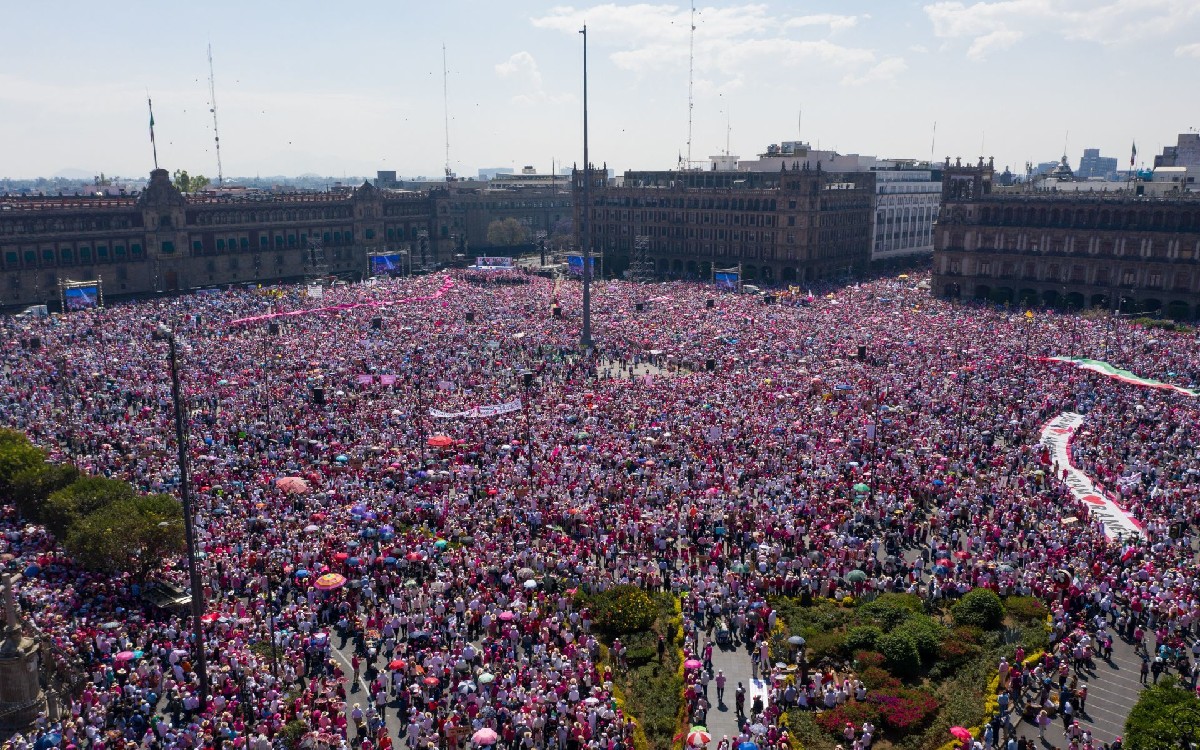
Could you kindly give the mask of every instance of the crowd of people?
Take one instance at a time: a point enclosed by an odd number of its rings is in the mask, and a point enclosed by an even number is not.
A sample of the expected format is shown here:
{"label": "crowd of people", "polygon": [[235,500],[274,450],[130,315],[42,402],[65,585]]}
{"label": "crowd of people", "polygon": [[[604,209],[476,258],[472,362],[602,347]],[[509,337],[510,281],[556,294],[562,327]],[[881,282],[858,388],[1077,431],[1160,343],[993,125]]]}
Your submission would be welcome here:
{"label": "crowd of people", "polygon": [[[5,506],[0,552],[39,571],[18,583],[23,616],[48,640],[60,689],[58,715],[7,741],[12,748],[284,748],[460,748],[496,745],[511,750],[627,750],[637,722],[614,700],[612,667],[574,594],[626,583],[687,595],[691,613],[717,612],[740,624],[750,651],[761,658],[755,624],[774,616],[750,606],[776,593],[833,597],[888,590],[951,598],[977,586],[1043,597],[1055,613],[1059,644],[1099,630],[1131,639],[1118,617],[1168,641],[1187,637],[1200,606],[1190,536],[1200,513],[1197,403],[1187,395],[1141,388],[1041,357],[1099,357],[1144,376],[1192,387],[1200,378],[1200,346],[1192,335],[1149,331],[1123,320],[955,305],[931,299],[920,278],[882,278],[768,306],[752,295],[719,294],[710,285],[597,283],[592,291],[594,349],[580,350],[580,286],[513,271],[493,282],[482,272],[328,287],[318,300],[296,286],[269,297],[251,289],[151,301],[0,325],[0,414],[58,460],[158,493],[179,490],[165,345],[150,334],[161,321],[178,339],[205,612],[203,644],[212,694],[203,706],[187,614],[146,604],[143,581],[85,571],[63,555],[59,541]],[[1143,525],[1140,538],[1117,538],[1072,497],[1040,436],[1044,424],[1066,410],[1086,414],[1072,457]],[[743,741],[785,748],[777,707],[800,699],[780,689],[739,714]],[[690,670],[687,700],[703,719],[711,674]],[[186,561],[173,558],[155,575],[187,588]],[[341,305],[354,308],[266,319],[262,316]],[[687,656],[705,658],[698,641]]]}

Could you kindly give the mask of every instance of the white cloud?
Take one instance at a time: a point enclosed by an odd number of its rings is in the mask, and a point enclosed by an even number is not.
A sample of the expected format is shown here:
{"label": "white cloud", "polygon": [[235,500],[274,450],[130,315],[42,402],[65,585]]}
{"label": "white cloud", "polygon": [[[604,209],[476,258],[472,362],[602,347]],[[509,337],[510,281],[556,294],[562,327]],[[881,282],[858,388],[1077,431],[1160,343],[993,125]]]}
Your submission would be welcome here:
{"label": "white cloud", "polygon": [[542,75],[534,57],[528,51],[520,51],[512,55],[505,61],[494,66],[495,71],[499,77],[516,81],[525,91],[511,97],[512,103],[523,105],[536,104],[549,102],[556,103],[571,101],[574,97],[570,95],[550,95],[544,90]]}
{"label": "white cloud", "polygon": [[[748,4],[726,7],[698,7],[695,13],[694,67],[698,78],[714,78],[707,84],[717,87],[740,81],[767,66],[795,67],[816,65],[864,78],[879,60],[873,49],[836,43],[828,39],[796,38],[790,34],[825,30],[826,35],[854,28],[869,15],[816,14],[801,16],[774,16],[764,4]],[[617,67],[637,73],[684,69],[688,62],[691,15],[689,6],[638,4],[623,6],[609,3],[586,8],[556,7],[531,21],[535,27],[574,34],[586,24],[592,41],[610,48],[609,58]]]}
{"label": "white cloud", "polygon": [[507,61],[495,65],[495,71],[501,78],[519,77],[525,79],[534,89],[540,89],[542,85],[542,77],[536,61],[532,55],[526,51],[521,51],[513,54]]}
{"label": "white cloud", "polygon": [[900,57],[887,57],[860,75],[848,74],[842,78],[842,84],[855,86],[890,81],[908,69],[907,63]]}
{"label": "white cloud", "polygon": [[1021,32],[1008,29],[998,29],[986,34],[975,37],[967,53],[967,58],[978,61],[985,59],[991,52],[1008,49],[1017,43],[1024,36]]}
{"label": "white cloud", "polygon": [[800,28],[814,26],[828,26],[832,32],[855,27],[860,17],[834,14],[826,14],[817,14],[790,18],[784,22],[785,28]]}
{"label": "white cloud", "polygon": [[1182,45],[1177,47],[1174,52],[1176,57],[1183,57],[1187,56],[1200,58],[1200,43],[1191,43],[1193,44]]}
{"label": "white cloud", "polygon": [[1037,34],[1047,34],[1069,40],[1111,45],[1161,37],[1177,32],[1180,26],[1200,16],[1200,5],[1193,0],[979,0],[970,4],[955,0],[940,0],[924,6],[924,12],[932,24],[935,36],[946,39],[969,39],[968,58],[983,60],[992,52],[1009,48],[1021,39]]}

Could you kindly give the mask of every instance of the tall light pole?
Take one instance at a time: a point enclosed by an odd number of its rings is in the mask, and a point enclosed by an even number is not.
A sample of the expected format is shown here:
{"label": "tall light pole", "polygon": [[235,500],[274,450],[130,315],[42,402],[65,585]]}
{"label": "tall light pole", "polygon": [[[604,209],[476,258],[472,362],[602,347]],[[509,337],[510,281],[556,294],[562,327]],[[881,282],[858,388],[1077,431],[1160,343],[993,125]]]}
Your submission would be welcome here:
{"label": "tall light pole", "polygon": [[591,166],[589,161],[588,146],[587,74],[587,31],[586,23],[579,33],[583,34],[583,150],[584,172],[583,203],[580,233],[582,247],[583,275],[583,319],[580,343],[582,347],[588,348],[592,347],[590,280],[591,273],[590,260],[590,198]]}
{"label": "tall light pole", "polygon": [[534,373],[529,370],[524,370],[521,374],[523,387],[525,392],[524,411],[526,431],[526,446],[528,462],[528,473],[530,484],[530,489],[532,493],[532,485],[534,469],[534,463],[532,437],[532,426],[530,412],[530,393],[534,378]]}
{"label": "tall light pole", "polygon": [[210,691],[201,617],[204,611],[204,595],[197,563],[193,511],[188,476],[187,449],[175,333],[161,322],[152,335],[155,340],[164,340],[168,342],[173,404],[178,453],[177,458],[180,483],[180,496],[184,519],[184,528],[191,594],[192,633],[195,652],[195,663],[200,686],[199,705],[201,712],[206,711]]}

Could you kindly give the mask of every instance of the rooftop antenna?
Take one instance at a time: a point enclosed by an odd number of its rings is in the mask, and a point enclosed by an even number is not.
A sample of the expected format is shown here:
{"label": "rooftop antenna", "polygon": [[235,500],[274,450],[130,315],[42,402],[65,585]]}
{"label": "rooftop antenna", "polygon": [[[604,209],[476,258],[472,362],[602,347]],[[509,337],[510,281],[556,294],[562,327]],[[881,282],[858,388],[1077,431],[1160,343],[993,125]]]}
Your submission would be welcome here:
{"label": "rooftop antenna", "polygon": [[444,42],[442,46],[443,56],[443,84],[444,106],[445,134],[445,150],[446,154],[445,165],[445,177],[447,182],[452,181],[452,173],[450,163],[450,143],[449,128],[448,105],[448,92],[446,58],[446,48]]}
{"label": "rooftop antenna", "polygon": [[798,110],[797,133],[798,142],[802,143],[802,106]]}
{"label": "rooftop antenna", "polygon": [[690,7],[689,64],[688,119],[687,160],[685,168],[690,169],[692,162],[691,150],[692,146],[693,118],[694,64],[694,33],[696,29],[694,20],[695,14],[695,4],[693,0]]}
{"label": "rooftop antenna", "polygon": [[936,135],[936,130],[937,122],[934,120],[932,129],[931,146],[931,152],[930,163],[932,167],[935,157]]}
{"label": "rooftop antenna", "polygon": [[209,81],[210,89],[210,111],[213,117],[214,140],[218,170],[218,177],[217,182],[218,186],[223,185],[223,171],[220,153],[220,144],[217,117],[217,105],[215,99],[215,80],[213,70],[213,62],[211,44],[209,44],[207,50],[207,54],[210,71]]}
{"label": "rooftop antenna", "polygon": [[1069,135],[1069,130],[1065,132],[1064,142],[1063,157],[1066,158],[1068,153]]}

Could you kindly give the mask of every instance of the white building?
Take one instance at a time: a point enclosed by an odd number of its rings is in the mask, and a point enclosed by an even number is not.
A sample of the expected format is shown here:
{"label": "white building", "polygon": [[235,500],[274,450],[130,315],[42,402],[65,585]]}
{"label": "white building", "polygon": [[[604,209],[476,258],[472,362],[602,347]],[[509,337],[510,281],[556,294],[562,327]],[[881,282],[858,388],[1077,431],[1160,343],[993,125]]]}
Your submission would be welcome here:
{"label": "white building", "polygon": [[767,151],[754,160],[740,160],[735,156],[726,155],[710,157],[710,169],[714,171],[766,172],[807,167],[832,172],[874,172],[876,176],[876,190],[871,257],[872,262],[918,255],[931,255],[933,251],[933,225],[937,221],[941,199],[941,174],[927,162],[899,159],[880,159],[873,156],[812,149],[807,143],[795,141],[769,145]]}

